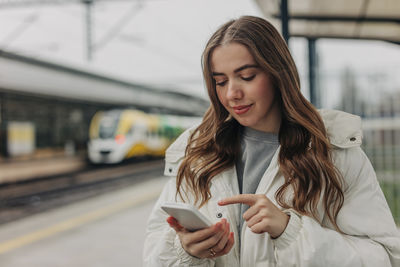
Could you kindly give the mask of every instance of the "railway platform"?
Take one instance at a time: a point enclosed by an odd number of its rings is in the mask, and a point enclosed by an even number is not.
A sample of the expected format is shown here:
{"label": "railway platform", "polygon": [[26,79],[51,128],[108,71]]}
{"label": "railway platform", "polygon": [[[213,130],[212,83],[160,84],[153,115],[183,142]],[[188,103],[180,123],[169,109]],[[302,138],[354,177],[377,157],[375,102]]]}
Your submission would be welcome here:
{"label": "railway platform", "polygon": [[0,184],[5,183],[11,183],[34,178],[39,177],[55,175],[82,170],[87,164],[84,154],[80,153],[81,154],[74,155],[56,154],[49,156],[41,157],[10,159],[0,159]]}
{"label": "railway platform", "polygon": [[60,267],[75,266],[91,266],[102,267],[117,266],[121,267],[136,266],[143,266],[141,261],[147,221],[153,206],[168,178],[154,176],[134,185],[126,187],[104,194],[40,213],[9,223],[0,225],[0,266],[24,267],[29,266],[56,266]]}

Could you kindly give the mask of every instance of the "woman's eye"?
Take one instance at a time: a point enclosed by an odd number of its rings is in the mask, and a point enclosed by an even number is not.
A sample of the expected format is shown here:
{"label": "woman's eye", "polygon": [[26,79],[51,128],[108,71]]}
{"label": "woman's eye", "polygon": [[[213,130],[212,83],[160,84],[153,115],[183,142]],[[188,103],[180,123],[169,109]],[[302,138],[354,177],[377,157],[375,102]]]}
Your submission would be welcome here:
{"label": "woman's eye", "polygon": [[216,80],[216,85],[218,86],[222,86],[226,84],[226,81],[217,82]]}
{"label": "woman's eye", "polygon": [[242,77],[242,79],[246,81],[250,81],[254,79],[256,75],[255,74],[247,77]]}

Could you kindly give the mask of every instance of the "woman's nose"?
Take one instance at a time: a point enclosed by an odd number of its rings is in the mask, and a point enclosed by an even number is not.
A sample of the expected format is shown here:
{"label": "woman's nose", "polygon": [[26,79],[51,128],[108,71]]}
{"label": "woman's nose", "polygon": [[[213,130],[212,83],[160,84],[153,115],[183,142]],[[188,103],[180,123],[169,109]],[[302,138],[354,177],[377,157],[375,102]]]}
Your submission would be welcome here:
{"label": "woman's nose", "polygon": [[228,85],[227,96],[228,100],[237,100],[242,98],[243,96],[243,92],[239,84],[238,84],[234,82],[230,82]]}

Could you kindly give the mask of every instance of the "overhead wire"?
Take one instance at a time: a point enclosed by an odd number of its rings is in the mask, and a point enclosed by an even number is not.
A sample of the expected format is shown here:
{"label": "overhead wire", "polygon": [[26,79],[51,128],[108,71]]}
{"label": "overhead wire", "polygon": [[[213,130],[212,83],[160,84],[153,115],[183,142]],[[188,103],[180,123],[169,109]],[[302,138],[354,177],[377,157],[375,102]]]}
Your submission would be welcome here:
{"label": "overhead wire", "polygon": [[139,1],[134,5],[133,5],[131,9],[115,23],[105,35],[97,42],[93,45],[93,50],[97,51],[101,49],[102,48],[120,33],[124,26],[126,26],[131,19],[132,19],[134,14],[140,11],[143,7],[143,1]]}
{"label": "overhead wire", "polygon": [[[127,35],[121,35],[121,32],[133,17],[134,14],[140,11],[143,7],[143,3],[149,2],[164,1],[166,0],[136,0],[134,5],[112,26],[108,32],[101,37],[100,40],[93,45],[93,50],[98,51],[105,47],[109,42],[113,40],[118,36],[120,36],[119,41],[133,43],[138,46],[140,40],[136,38],[127,38]],[[186,68],[189,66],[193,68],[193,62],[190,62],[186,59],[172,53],[164,48],[147,43],[141,46],[143,49],[148,50],[152,53],[156,53],[162,57],[166,57]],[[4,48],[7,47],[20,36],[30,27],[34,25],[34,17],[32,14],[29,18],[16,27],[16,29],[9,34],[2,43],[4,45],[0,47]],[[44,5],[51,4],[82,3],[78,0],[61,1],[55,0],[51,1],[47,0],[28,1],[21,0],[19,1],[8,1],[16,4],[20,4],[29,2],[31,4],[40,4]],[[98,2],[112,2],[107,0],[93,0],[93,3]],[[113,0],[114,3],[118,1],[124,2],[133,1],[129,0]],[[1,4],[5,4],[0,1],[0,7],[5,7]],[[140,42],[143,44],[146,42]]]}
{"label": "overhead wire", "polygon": [[12,43],[16,40],[30,27],[37,21],[40,16],[38,11],[34,11],[36,12],[32,13],[25,17],[23,21],[14,28],[1,42],[0,48],[1,50],[5,50],[10,47],[11,43]]}

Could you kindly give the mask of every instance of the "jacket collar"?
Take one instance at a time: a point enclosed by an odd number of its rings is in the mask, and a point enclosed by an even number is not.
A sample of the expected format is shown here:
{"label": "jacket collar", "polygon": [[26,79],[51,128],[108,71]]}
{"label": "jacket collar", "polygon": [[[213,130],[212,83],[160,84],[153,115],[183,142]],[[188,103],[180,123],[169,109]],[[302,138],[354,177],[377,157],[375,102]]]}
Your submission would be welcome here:
{"label": "jacket collar", "polygon": [[[353,115],[345,112],[334,110],[327,110],[321,109],[319,111],[325,126],[330,143],[336,148],[347,148],[360,146],[362,142],[361,120],[359,116]],[[166,151],[166,162],[165,175],[170,176],[176,174],[179,161],[184,157],[185,150],[189,136],[191,135],[198,125],[195,125],[183,133]]]}

